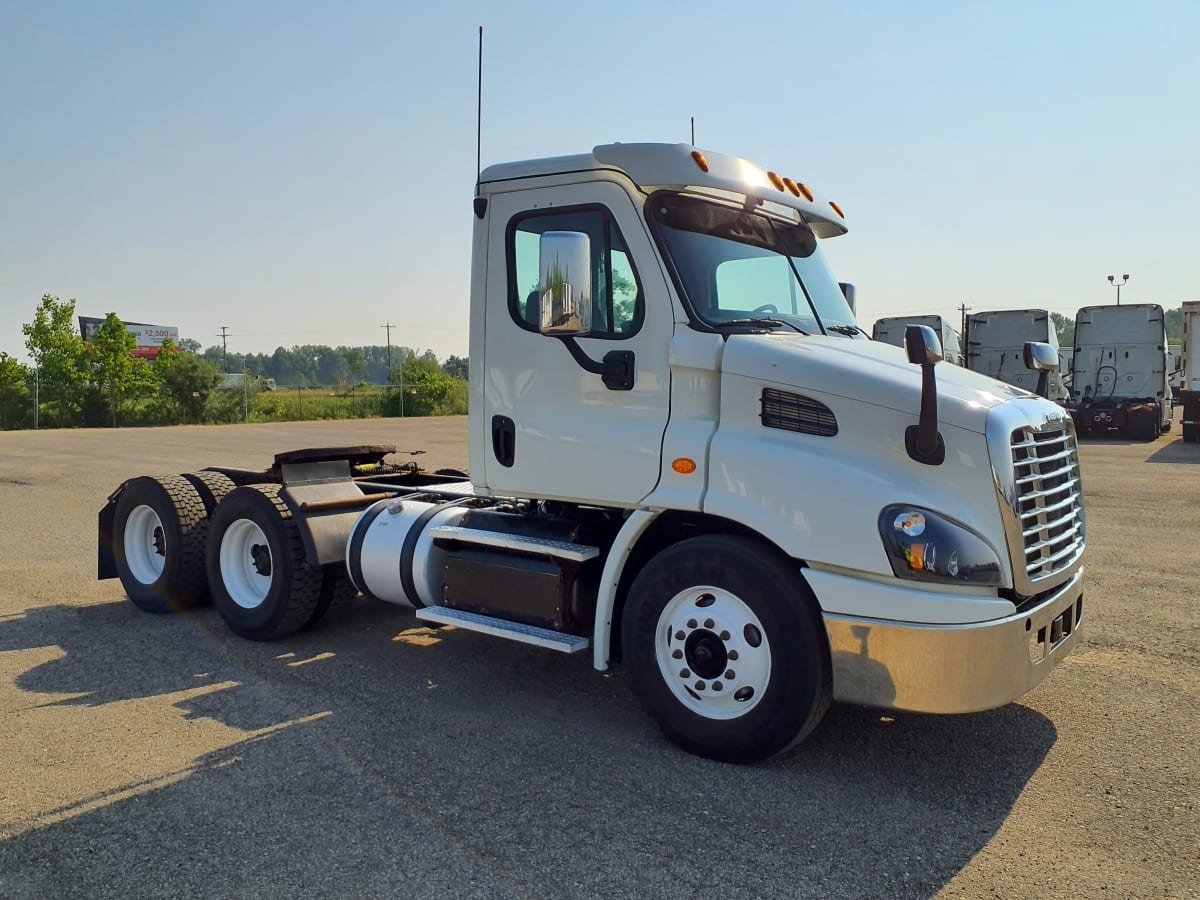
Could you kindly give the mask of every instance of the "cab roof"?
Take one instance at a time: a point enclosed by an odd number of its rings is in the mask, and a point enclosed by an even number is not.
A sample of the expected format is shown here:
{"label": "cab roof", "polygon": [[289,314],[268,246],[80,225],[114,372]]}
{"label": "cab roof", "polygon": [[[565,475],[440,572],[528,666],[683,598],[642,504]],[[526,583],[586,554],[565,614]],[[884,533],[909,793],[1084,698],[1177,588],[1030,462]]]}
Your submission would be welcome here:
{"label": "cab roof", "polygon": [[664,188],[727,192],[748,196],[799,211],[819,237],[833,237],[847,232],[840,208],[802,183],[741,158],[697,149],[687,144],[616,143],[596,146],[591,153],[489,165],[480,175],[480,194],[493,193],[497,184],[518,180],[589,171],[614,171],[624,174],[644,193]]}

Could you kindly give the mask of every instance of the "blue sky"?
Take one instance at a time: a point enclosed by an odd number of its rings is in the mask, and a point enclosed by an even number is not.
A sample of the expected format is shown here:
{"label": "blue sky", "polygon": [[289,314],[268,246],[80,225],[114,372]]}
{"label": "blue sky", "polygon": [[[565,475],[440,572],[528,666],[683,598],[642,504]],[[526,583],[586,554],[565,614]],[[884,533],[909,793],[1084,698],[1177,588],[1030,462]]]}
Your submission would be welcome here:
{"label": "blue sky", "polygon": [[1042,307],[1061,312],[1116,300],[1105,275],[1131,273],[1121,302],[1177,303],[1200,297],[1200,3],[662,3],[338,3],[0,0],[0,349],[25,358],[21,329],[44,293],[78,300],[78,313],[176,326],[209,347],[227,325],[231,352],[268,352],[281,344],[383,344],[388,321],[394,344],[466,355],[478,25],[485,26],[483,163],[579,152],[613,141],[688,141],[692,115],[699,147],[746,157],[810,183],[846,208],[851,233],[825,244],[838,277],[858,284],[860,319],[974,309]]}

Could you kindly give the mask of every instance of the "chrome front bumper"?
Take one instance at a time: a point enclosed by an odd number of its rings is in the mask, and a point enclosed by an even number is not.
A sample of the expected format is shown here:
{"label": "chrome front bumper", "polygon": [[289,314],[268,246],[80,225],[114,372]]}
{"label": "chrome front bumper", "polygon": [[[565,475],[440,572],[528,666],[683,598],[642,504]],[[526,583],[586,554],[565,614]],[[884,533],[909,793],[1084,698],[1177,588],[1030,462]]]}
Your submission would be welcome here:
{"label": "chrome front bumper", "polygon": [[909,624],[825,613],[824,618],[832,651],[833,693],[835,700],[901,710],[943,714],[972,712],[998,707],[1017,699],[1041,682],[1078,641],[1078,624],[1082,615],[1082,569],[1037,607],[999,620],[961,625]]}

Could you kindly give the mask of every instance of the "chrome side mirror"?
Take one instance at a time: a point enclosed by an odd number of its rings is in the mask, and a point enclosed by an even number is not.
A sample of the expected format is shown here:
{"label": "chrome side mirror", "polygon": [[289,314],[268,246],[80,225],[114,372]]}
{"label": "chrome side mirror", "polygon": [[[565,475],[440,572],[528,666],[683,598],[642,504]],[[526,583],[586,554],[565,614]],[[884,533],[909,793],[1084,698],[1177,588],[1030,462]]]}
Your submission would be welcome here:
{"label": "chrome side mirror", "polygon": [[1040,342],[1026,342],[1023,351],[1025,367],[1039,373],[1036,393],[1040,396],[1048,398],[1049,384],[1049,373],[1059,368],[1059,356],[1057,348],[1048,343]]}
{"label": "chrome side mirror", "polygon": [[545,335],[568,336],[585,336],[591,331],[592,297],[590,239],[582,232],[550,231],[541,235],[539,249],[540,332]]}
{"label": "chrome side mirror", "polygon": [[1040,372],[1053,371],[1059,367],[1059,355],[1057,349],[1048,343],[1040,342],[1027,342],[1024,346],[1024,363],[1026,368]]}
{"label": "chrome side mirror", "polygon": [[904,338],[906,350],[909,362],[918,365],[936,364],[944,359],[940,341],[935,331],[928,326],[907,325]]}

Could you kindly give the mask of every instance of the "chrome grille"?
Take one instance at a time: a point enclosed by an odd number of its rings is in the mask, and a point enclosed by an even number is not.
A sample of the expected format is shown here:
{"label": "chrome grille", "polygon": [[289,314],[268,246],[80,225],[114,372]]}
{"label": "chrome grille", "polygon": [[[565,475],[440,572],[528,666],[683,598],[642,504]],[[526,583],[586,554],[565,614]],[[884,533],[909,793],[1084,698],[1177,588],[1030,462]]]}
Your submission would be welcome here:
{"label": "chrome grille", "polygon": [[1072,565],[1083,552],[1085,534],[1078,446],[1073,430],[1065,422],[1038,427],[1017,427],[1010,436],[1015,493],[1013,501],[1021,533],[1026,574],[1031,582],[1037,582]]}

